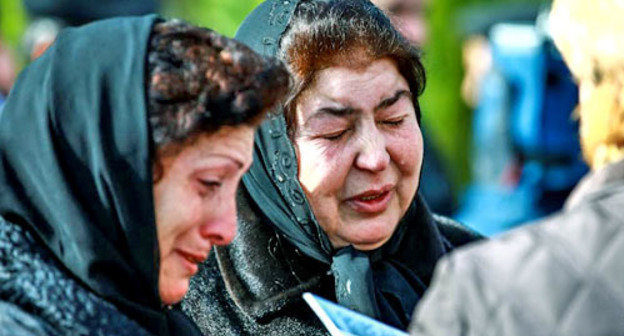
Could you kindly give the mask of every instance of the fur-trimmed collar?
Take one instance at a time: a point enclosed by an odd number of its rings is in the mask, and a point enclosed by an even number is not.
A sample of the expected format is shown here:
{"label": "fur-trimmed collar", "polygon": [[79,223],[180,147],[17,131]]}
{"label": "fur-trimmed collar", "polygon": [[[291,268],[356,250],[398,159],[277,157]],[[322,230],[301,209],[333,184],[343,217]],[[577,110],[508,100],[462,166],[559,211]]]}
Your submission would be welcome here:
{"label": "fur-trimmed collar", "polygon": [[[149,335],[144,329],[117,310],[114,306],[87,290],[67,273],[45,248],[38,244],[29,232],[23,228],[0,217],[0,302],[8,303],[22,314],[30,315],[49,335],[121,335],[134,336]],[[13,333],[9,330],[2,330],[12,334],[20,334],[17,332]]]}
{"label": "fur-trimmed collar", "polygon": [[296,302],[302,303],[301,296],[304,292],[316,289],[328,280],[333,281],[328,273],[329,267],[309,258],[305,257],[295,248],[278,235],[270,226],[260,224],[263,219],[258,216],[260,212],[253,208],[246,196],[240,191],[237,200],[239,206],[238,233],[234,241],[228,247],[215,247],[215,256],[224,282],[230,296],[238,308],[251,318],[257,321],[263,321],[278,314],[287,307]]}

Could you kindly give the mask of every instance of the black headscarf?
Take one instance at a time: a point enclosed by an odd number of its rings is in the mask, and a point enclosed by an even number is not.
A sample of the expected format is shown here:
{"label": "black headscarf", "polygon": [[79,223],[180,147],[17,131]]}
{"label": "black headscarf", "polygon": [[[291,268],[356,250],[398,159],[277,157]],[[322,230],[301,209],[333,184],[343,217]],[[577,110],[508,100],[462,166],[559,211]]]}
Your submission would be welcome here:
{"label": "black headscarf", "polygon": [[[283,115],[275,114],[260,126],[255,141],[254,162],[250,170],[243,178],[244,185],[270,223],[288,240],[306,255],[328,265],[334,275],[336,296],[338,303],[400,328],[406,328],[415,305],[428,285],[433,268],[438,258],[448,250],[448,244],[439,232],[427,207],[418,195],[390,240],[379,249],[368,252],[359,251],[350,246],[339,250],[334,250],[327,236],[317,222],[299,183],[297,175],[297,160],[293,146],[288,137]],[[267,56],[275,56],[279,46],[279,42],[299,1],[267,0],[257,7],[245,20],[236,34],[236,38],[248,45],[257,52]]]}
{"label": "black headscarf", "polygon": [[150,131],[147,115],[145,73],[148,41],[156,16],[141,17],[112,19],[63,31],[54,44],[43,56],[23,71],[15,85],[0,117],[0,215],[6,219],[28,228],[76,278],[98,295],[114,304],[125,314],[156,335],[196,335],[196,327],[179,313],[163,308],[158,291],[159,258],[152,190]]}

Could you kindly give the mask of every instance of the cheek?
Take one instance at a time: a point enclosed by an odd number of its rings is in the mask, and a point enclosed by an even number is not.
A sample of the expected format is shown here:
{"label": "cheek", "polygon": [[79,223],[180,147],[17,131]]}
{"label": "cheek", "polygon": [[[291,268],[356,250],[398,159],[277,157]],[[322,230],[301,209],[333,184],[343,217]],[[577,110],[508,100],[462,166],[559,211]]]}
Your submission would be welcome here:
{"label": "cheek", "polygon": [[311,141],[298,141],[295,145],[297,153],[299,169],[299,180],[306,192],[313,195],[320,194],[333,194],[342,188],[346,176],[348,172],[349,162],[348,154],[345,148],[335,145],[324,146],[324,145],[315,144]]}
{"label": "cheek", "polygon": [[405,177],[414,175],[419,176],[423,157],[423,141],[419,126],[414,122],[413,124],[400,130],[392,135],[388,141],[388,151],[392,160],[397,166],[399,170]]}
{"label": "cheek", "polygon": [[175,241],[185,234],[199,220],[200,208],[199,195],[194,195],[188,186],[178,185],[174,188],[166,188],[163,190],[157,190],[155,200],[157,231],[161,257],[169,254],[173,248]]}

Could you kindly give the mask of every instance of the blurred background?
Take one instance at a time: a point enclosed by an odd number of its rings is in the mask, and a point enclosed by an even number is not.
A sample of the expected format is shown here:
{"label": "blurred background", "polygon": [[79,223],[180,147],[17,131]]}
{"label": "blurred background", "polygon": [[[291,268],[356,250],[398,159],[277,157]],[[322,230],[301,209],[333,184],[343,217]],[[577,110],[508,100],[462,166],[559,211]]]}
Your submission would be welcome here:
{"label": "blurred background", "polygon": [[[393,22],[412,43],[421,47],[428,76],[426,89],[421,101],[423,116],[423,130],[427,145],[421,189],[434,211],[452,216],[489,236],[527,221],[545,216],[561,207],[566,196],[587,169],[581,158],[577,137],[577,122],[572,114],[577,98],[577,88],[548,35],[548,0],[372,0],[392,17]],[[169,18],[178,17],[232,37],[243,19],[261,0],[220,1],[216,0],[0,0],[0,105],[8,93],[17,73],[49,46],[60,29],[107,17],[158,12]]]}

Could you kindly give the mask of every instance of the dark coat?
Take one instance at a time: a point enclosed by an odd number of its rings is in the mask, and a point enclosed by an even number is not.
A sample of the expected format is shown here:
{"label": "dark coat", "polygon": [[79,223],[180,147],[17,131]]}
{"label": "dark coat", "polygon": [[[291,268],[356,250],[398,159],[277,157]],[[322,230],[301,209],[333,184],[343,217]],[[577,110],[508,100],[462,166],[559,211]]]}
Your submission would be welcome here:
{"label": "dark coat", "polygon": [[538,223],[520,228],[483,244],[477,244],[457,251],[439,263],[432,286],[417,308],[411,328],[412,335],[472,335],[476,336],[529,335],[590,335],[594,336],[624,335],[624,210],[624,160],[592,174],[581,183],[569,199],[565,210]]}
{"label": "dark coat", "polygon": [[[305,256],[279,235],[268,225],[264,224],[260,212],[250,201],[243,191],[238,194],[238,236],[228,247],[217,247],[195,277],[191,281],[191,287],[182,304],[182,308],[198,325],[204,334],[224,336],[237,335],[328,335],[318,319],[301,298],[303,292],[309,291],[330,299],[335,300],[334,280],[327,265],[323,264]],[[429,215],[429,220],[433,220],[444,238],[444,244],[448,252],[454,247],[480,238],[479,236],[447,218]]]}
{"label": "dark coat", "polygon": [[78,282],[57,262],[49,251],[38,243],[26,230],[0,217],[0,336],[53,335],[124,335],[133,336],[150,335],[143,328],[120,312],[111,304],[100,298]]}

